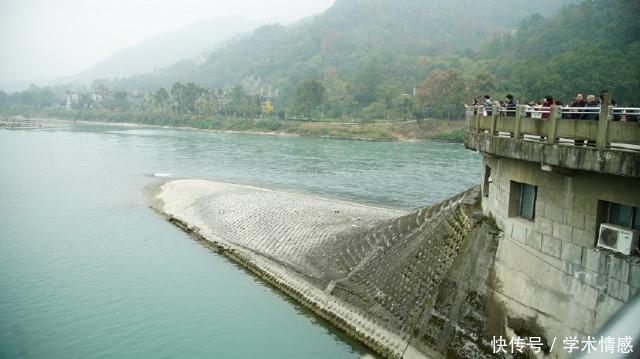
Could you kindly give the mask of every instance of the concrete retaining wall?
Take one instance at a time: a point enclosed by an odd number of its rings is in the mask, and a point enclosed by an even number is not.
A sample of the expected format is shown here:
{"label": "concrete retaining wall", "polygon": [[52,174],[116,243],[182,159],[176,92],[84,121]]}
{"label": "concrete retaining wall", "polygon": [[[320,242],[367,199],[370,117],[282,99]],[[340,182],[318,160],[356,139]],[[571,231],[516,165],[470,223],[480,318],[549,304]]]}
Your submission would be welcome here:
{"label": "concrete retaining wall", "polygon": [[[581,336],[593,335],[598,328],[640,289],[640,257],[626,256],[596,247],[598,222],[598,200],[609,201],[632,206],[640,206],[640,189],[637,179],[583,171],[570,171],[548,168],[544,171],[539,163],[485,155],[485,169],[490,168],[492,182],[488,184],[483,203],[485,213],[494,217],[499,227],[504,230],[504,236],[498,247],[495,263],[497,298],[506,308],[505,320],[531,323],[535,333],[550,340],[554,337]],[[530,221],[510,214],[511,181],[535,185],[538,189],[534,220]]]}

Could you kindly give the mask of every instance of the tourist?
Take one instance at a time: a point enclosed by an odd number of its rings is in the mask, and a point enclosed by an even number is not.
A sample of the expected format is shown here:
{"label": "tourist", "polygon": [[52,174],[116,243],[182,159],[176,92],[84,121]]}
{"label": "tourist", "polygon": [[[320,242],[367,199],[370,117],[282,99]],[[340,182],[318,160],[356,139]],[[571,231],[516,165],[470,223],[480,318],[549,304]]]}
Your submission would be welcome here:
{"label": "tourist", "polygon": [[586,120],[598,120],[599,118],[599,108],[600,106],[596,99],[595,95],[588,95],[587,98],[587,102],[585,106],[585,107],[589,109],[584,109],[585,113],[582,114],[581,119]]}
{"label": "tourist", "polygon": [[496,100],[494,101],[493,102],[493,110],[496,111],[500,112],[503,107],[502,103],[499,103],[501,102]]}
{"label": "tourist", "polygon": [[493,102],[490,95],[488,95],[488,94],[484,96],[484,110],[483,115],[486,116],[491,116],[492,114],[493,106]]}
{"label": "tourist", "polygon": [[542,106],[543,108],[542,118],[547,120],[550,116],[551,108],[554,104],[554,101],[552,96],[545,96],[544,99]]}
{"label": "tourist", "polygon": [[542,108],[542,104],[540,101],[530,102],[531,112],[530,117],[534,118],[535,119],[541,119],[542,117],[542,111],[541,106]]}
{"label": "tourist", "polygon": [[506,96],[506,100],[507,100],[505,105],[506,109],[506,116],[510,117],[514,117],[515,116],[518,103],[517,102],[512,94],[507,94]]}
{"label": "tourist", "polygon": [[573,119],[581,119],[583,115],[582,113],[583,111],[577,108],[585,107],[586,106],[586,102],[584,100],[584,95],[581,93],[577,93],[575,99],[570,105],[572,114],[569,115],[568,118]]}

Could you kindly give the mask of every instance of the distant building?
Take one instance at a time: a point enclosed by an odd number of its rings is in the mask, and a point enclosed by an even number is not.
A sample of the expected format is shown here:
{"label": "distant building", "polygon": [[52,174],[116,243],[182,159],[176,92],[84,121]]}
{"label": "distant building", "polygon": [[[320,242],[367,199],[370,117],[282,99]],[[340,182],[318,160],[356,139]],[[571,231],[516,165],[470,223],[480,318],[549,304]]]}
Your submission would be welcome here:
{"label": "distant building", "polygon": [[94,92],[89,94],[89,97],[93,103],[99,103],[104,98],[103,94]]}
{"label": "distant building", "polygon": [[78,105],[80,100],[80,94],[76,92],[66,92],[65,101],[64,107],[67,109],[70,109]]}

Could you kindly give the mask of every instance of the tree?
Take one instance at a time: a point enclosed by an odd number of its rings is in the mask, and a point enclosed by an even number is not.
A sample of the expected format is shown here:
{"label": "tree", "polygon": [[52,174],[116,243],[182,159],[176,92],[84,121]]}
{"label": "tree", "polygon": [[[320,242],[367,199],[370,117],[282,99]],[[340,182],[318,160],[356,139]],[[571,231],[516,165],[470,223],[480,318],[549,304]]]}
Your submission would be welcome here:
{"label": "tree", "polygon": [[416,97],[407,95],[400,95],[393,100],[393,106],[394,112],[398,114],[401,118],[412,118],[420,112],[418,103]]}
{"label": "tree", "polygon": [[217,98],[214,91],[210,90],[206,90],[201,93],[195,102],[195,107],[196,113],[201,114],[211,114],[216,112],[217,108]]}
{"label": "tree", "polygon": [[271,115],[274,111],[274,107],[271,101],[269,100],[267,100],[262,103],[262,113],[266,114],[267,115]]}
{"label": "tree", "polygon": [[469,89],[470,92],[473,97],[481,97],[487,94],[492,94],[496,89],[496,81],[494,76],[487,71],[483,71],[476,74]]}
{"label": "tree", "polygon": [[153,93],[153,98],[157,108],[162,112],[163,112],[167,111],[169,104],[169,94],[165,88],[161,87]]}
{"label": "tree", "polygon": [[293,102],[293,111],[296,113],[312,116],[312,113],[318,109],[325,101],[326,89],[321,81],[313,79],[307,79],[300,82],[295,91]]}
{"label": "tree", "polygon": [[348,83],[343,80],[337,79],[329,83],[329,88],[327,92],[328,95],[326,100],[330,116],[343,118],[348,114],[352,112],[356,104],[357,104],[351,92],[351,89]]}
{"label": "tree", "polygon": [[193,82],[189,82],[184,88],[182,93],[184,98],[185,108],[187,113],[197,113],[196,107],[196,103],[202,94],[203,95],[207,91]]}
{"label": "tree", "polygon": [[250,100],[249,96],[241,85],[237,85],[232,89],[230,105],[232,110],[236,113],[246,114],[250,109]]}
{"label": "tree", "polygon": [[113,92],[113,98],[117,101],[115,102],[118,108],[122,110],[125,110],[129,108],[128,96],[127,92],[119,90],[117,90]]}
{"label": "tree", "polygon": [[355,97],[359,104],[365,106],[376,100],[375,94],[378,86],[383,80],[385,73],[385,68],[380,59],[374,56],[366,61],[357,75],[354,83],[355,93]]}
{"label": "tree", "polygon": [[420,104],[423,108],[432,107],[438,109],[435,113],[441,117],[459,117],[465,97],[465,84],[461,72],[454,69],[446,69],[433,71],[417,89],[417,94]]}
{"label": "tree", "polygon": [[186,108],[184,92],[185,92],[185,86],[178,82],[175,82],[172,86],[171,91],[171,95],[173,99],[173,108],[176,113],[183,113]]}

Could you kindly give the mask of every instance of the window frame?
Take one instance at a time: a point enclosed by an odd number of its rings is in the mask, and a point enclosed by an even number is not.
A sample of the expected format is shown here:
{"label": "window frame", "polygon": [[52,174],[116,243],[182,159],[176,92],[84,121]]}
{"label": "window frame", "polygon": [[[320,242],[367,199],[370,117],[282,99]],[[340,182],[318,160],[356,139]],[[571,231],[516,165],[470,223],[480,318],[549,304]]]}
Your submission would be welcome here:
{"label": "window frame", "polygon": [[[606,201],[606,223],[616,225],[634,230],[640,230],[640,208],[610,201]],[[626,207],[630,209],[629,220],[628,225],[624,224],[620,224],[612,220],[612,206],[618,206],[622,208]]]}
{"label": "window frame", "polygon": [[[509,194],[508,217],[513,218],[521,218],[529,222],[535,222],[538,190],[538,186],[528,183],[519,182],[511,180],[509,188]],[[523,210],[522,212],[525,190],[526,186],[533,188],[533,194],[531,208],[531,218],[523,216]]]}
{"label": "window frame", "polygon": [[[535,218],[535,213],[537,198],[537,186],[525,183],[520,183],[520,196],[518,208],[518,217],[534,222]],[[526,188],[532,188],[532,196],[531,200],[530,209],[531,216],[529,217],[524,215],[523,207],[525,199],[525,192]]]}
{"label": "window frame", "polygon": [[489,197],[490,193],[490,186],[493,181],[492,173],[492,169],[489,165],[485,165],[484,177],[483,186],[483,196],[485,197]]}

